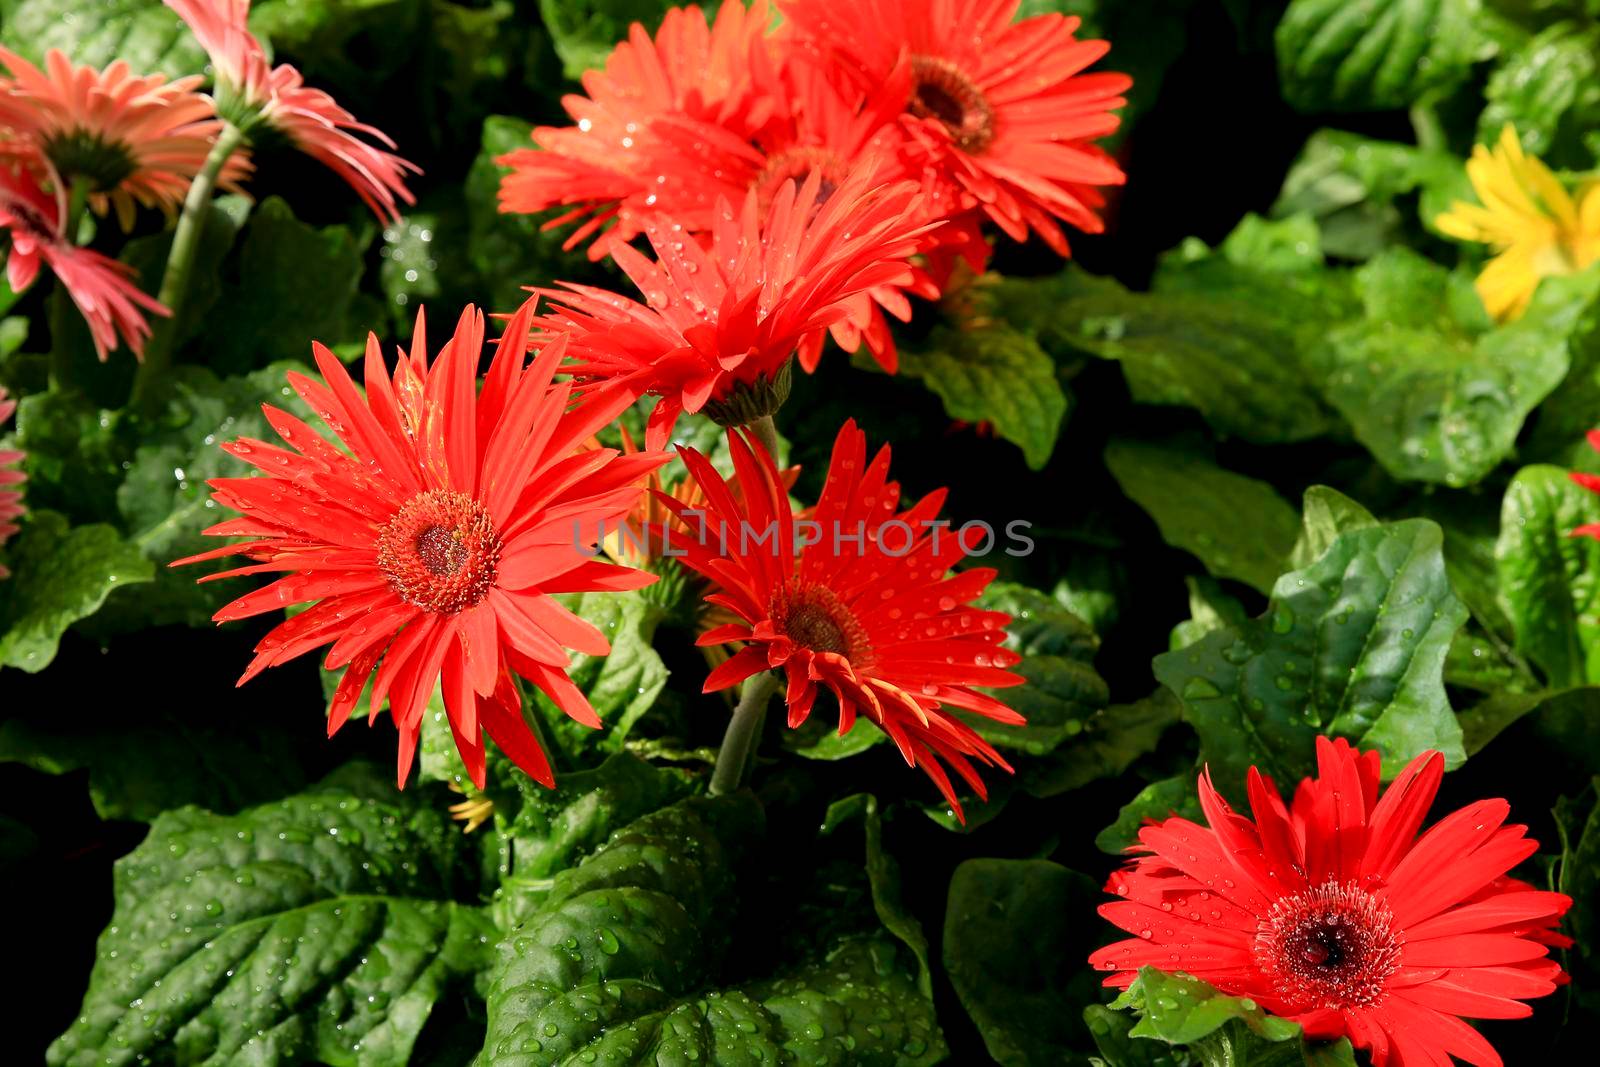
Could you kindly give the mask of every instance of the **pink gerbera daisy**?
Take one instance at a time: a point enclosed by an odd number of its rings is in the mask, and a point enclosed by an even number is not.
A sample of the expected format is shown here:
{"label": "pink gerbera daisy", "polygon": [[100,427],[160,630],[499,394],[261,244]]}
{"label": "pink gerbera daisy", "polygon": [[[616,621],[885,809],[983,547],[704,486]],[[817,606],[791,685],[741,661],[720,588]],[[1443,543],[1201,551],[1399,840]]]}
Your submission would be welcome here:
{"label": "pink gerbera daisy", "polygon": [[[263,123],[282,134],[305,154],[325,164],[348,183],[375,214],[387,221],[399,218],[398,201],[413,205],[414,197],[405,184],[405,175],[420,173],[420,169],[392,152],[394,142],[374,127],[359,122],[325,92],[305,86],[300,72],[290,64],[271,65],[261,44],[248,28],[250,0],[164,0],[188,25],[210,57],[215,71],[218,111],[246,134],[256,123]],[[359,137],[357,133],[373,138],[386,147],[378,147]]]}
{"label": "pink gerbera daisy", "polygon": [[329,644],[325,667],[346,670],[329,708],[329,734],[344,725],[369,678],[373,710],[388,701],[399,736],[398,776],[402,786],[410,770],[428,700],[441,681],[451,730],[468,773],[481,789],[485,774],[484,732],[532,778],[553,785],[550,763],[524,720],[515,674],[531,682],[575,720],[596,728],[601,724],[590,703],[567,675],[569,648],[599,656],[610,649],[604,635],[556,601],[552,594],[642,588],[655,576],[591,558],[603,526],[614,526],[633,506],[661,453],[620,456],[615,450],[582,448],[590,436],[628,405],[629,395],[601,393],[573,410],[571,383],[553,381],[563,357],[562,344],[549,345],[524,369],[532,302],[509,322],[480,391],[476,386],[485,318],[469,306],[436,359],[429,360],[420,312],[411,350],[389,371],[375,337],[368,337],[363,397],[338,358],[319,344],[313,347],[322,382],[291,372],[288,381],[345,446],[337,449],[301,420],[268,405],[266,415],[289,449],[246,438],[223,447],[263,471],[263,476],[212,480],[216,501],[243,514],[206,532],[251,538],[177,563],[242,554],[253,563],[200,580],[277,571],[286,576],[225,606],[214,617],[219,623],[312,603],[261,640],[240,684],[267,668]]}
{"label": "pink gerbera daisy", "polygon": [[[0,48],[0,127],[5,133],[0,152],[41,168],[69,186],[77,179],[87,183],[88,203],[98,214],[114,208],[125,230],[132,225],[137,204],[171,213],[182,203],[189,185],[202,169],[221,126],[210,100],[194,90],[204,80],[197,76],[168,81],[162,75],[134,76],[127,64],[119,60],[100,72],[89,66],[74,66],[61,51],[50,50],[43,71],[8,49]],[[223,185],[230,188],[250,170],[244,152],[231,155],[220,175]]]}
{"label": "pink gerbera daisy", "polygon": [[1134,936],[1093,953],[1093,966],[1111,972],[1106,984],[1126,988],[1141,966],[1189,973],[1230,994],[1249,997],[1318,1038],[1347,1037],[1380,1067],[1442,1067],[1452,1055],[1480,1067],[1499,1067],[1502,1059],[1481,1035],[1459,1018],[1510,1019],[1531,1014],[1524,1000],[1549,994],[1564,977],[1548,948],[1571,943],[1553,929],[1573,901],[1563,894],[1537,890],[1507,873],[1537,850],[1523,825],[1505,825],[1510,806],[1498,798],[1468,805],[1417,836],[1443,776],[1443,755],[1428,751],[1411,762],[1380,797],[1378,752],[1357,753],[1346,741],[1317,738],[1318,777],[1305,779],[1286,805],[1271,780],[1250,768],[1247,791],[1254,820],[1234,812],[1202,773],[1198,793],[1209,827],[1175,816],[1140,830],[1137,857],[1106,886],[1122,900],[1101,906],[1100,914]]}
{"label": "pink gerbera daisy", "polygon": [[63,208],[58,199],[45,193],[31,171],[0,166],[0,227],[9,239],[4,262],[9,283],[16,293],[31,285],[43,262],[57,276],[86,322],[101,361],[120,339],[139,357],[151,330],[140,310],[165,317],[169,310],[135,286],[133,268],[89,249],[76,246],[63,234]]}

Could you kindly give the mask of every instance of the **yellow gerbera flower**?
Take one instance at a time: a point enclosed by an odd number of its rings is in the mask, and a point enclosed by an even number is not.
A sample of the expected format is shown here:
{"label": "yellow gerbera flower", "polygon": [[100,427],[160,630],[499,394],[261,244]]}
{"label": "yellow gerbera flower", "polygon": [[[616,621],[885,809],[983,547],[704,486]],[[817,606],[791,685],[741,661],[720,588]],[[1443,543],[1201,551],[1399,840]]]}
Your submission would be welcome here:
{"label": "yellow gerbera flower", "polygon": [[1579,188],[1576,199],[1540,159],[1526,154],[1513,126],[1506,125],[1494,149],[1478,144],[1465,168],[1481,205],[1458,201],[1435,221],[1438,229],[1451,237],[1488,244],[1498,252],[1479,275],[1475,286],[1486,308],[1500,322],[1521,316],[1542,278],[1579,272],[1600,257],[1600,183],[1589,183]]}

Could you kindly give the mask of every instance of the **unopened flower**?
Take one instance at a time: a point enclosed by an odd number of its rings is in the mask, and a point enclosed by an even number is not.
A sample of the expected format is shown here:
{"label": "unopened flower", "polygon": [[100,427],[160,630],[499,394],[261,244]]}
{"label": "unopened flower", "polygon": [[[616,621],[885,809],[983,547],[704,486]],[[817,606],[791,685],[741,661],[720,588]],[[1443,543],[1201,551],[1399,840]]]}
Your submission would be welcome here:
{"label": "unopened flower", "polygon": [[1075,37],[1081,19],[1052,12],[1013,22],[1021,0],[881,0],[866,10],[852,0],[788,0],[780,3],[787,29],[864,92],[889,83],[902,84],[899,121],[918,161],[943,175],[951,204],[940,209],[945,216],[978,207],[1012,238],[1023,241],[1032,230],[1061,256],[1069,253],[1061,222],[1090,234],[1102,231],[1103,187],[1123,184],[1124,173],[1093,141],[1114,131],[1131,79],[1119,73],[1085,71],[1109,51],[1109,43]]}
{"label": "unopened flower", "polygon": [[[303,152],[326,165],[347,182],[374,213],[387,222],[399,219],[398,201],[413,205],[414,197],[405,184],[406,175],[420,173],[420,169],[392,152],[395,143],[380,130],[360,122],[324,91],[306,86],[299,71],[289,63],[272,66],[261,44],[248,28],[250,0],[164,0],[188,25],[213,62],[218,109],[224,118],[247,134],[259,123],[278,131]],[[382,147],[372,144],[365,137],[378,141]]]}
{"label": "unopened flower", "polygon": [[1493,149],[1477,144],[1466,168],[1480,204],[1457,202],[1434,222],[1440,231],[1457,239],[1488,244],[1495,253],[1479,275],[1475,286],[1489,314],[1501,321],[1517,318],[1525,311],[1541,279],[1580,272],[1600,257],[1600,183],[1590,182],[1579,188],[1576,199],[1540,159],[1525,153],[1514,127],[1507,124]]}
{"label": "unopened flower", "polygon": [[564,354],[557,343],[524,368],[531,304],[511,318],[480,391],[476,374],[484,339],[484,316],[469,306],[450,340],[430,363],[420,313],[412,347],[390,372],[375,337],[368,340],[362,396],[339,360],[320,344],[313,347],[322,382],[291,372],[290,384],[344,445],[340,450],[290,413],[267,407],[268,419],[289,449],[246,438],[223,447],[264,473],[211,481],[216,501],[243,514],[206,532],[251,538],[179,563],[238,554],[254,562],[201,581],[232,575],[281,572],[286,576],[231,603],[214,615],[222,623],[309,602],[314,604],[263,637],[241,681],[320,646],[331,645],[324,666],[346,670],[329,708],[329,734],[345,723],[370,678],[374,711],[387,699],[400,737],[398,775],[402,785],[409,772],[429,698],[442,680],[446,715],[470,778],[481,789],[485,778],[484,732],[531,777],[552,785],[550,763],[523,719],[515,674],[531,682],[575,720],[599,728],[597,713],[567,675],[570,649],[601,656],[610,648],[603,634],[559,603],[551,594],[640,588],[654,577],[590,557],[602,523],[612,524],[631,509],[645,478],[665,457],[579,448],[631,398],[602,392],[571,408],[572,383],[553,381]]}
{"label": "unopened flower", "polygon": [[9,242],[3,262],[12,291],[21,292],[37,278],[41,264],[50,267],[87,323],[97,352],[102,362],[121,339],[139,357],[151,330],[142,312],[165,316],[171,312],[134,285],[135,271],[130,266],[73,243],[64,232],[64,210],[59,198],[46,193],[30,170],[0,166],[0,226]]}
{"label": "unopened flower", "polygon": [[[959,817],[963,812],[945,767],[946,763],[981,797],[988,795],[973,762],[1011,769],[995,749],[949,709],[959,709],[1005,724],[1022,725],[1023,717],[977,687],[1019,686],[1024,679],[1007,669],[1021,658],[1001,645],[1010,616],[972,605],[996,574],[986,567],[950,572],[967,554],[959,535],[935,522],[946,492],[937,490],[902,511],[900,485],[888,479],[889,447],[868,460],[864,434],[850,421],[836,439],[825,485],[816,507],[797,517],[776,464],[761,446],[732,431],[728,436],[736,475],[727,481],[694,449],[678,450],[706,499],[701,514],[692,514],[673,498],[661,497],[683,524],[672,542],[683,550],[682,562],[717,587],[706,599],[737,617],[701,636],[704,647],[741,641],[744,647],[707,676],[705,692],[721,691],[765,670],[786,672],[787,723],[792,729],[806,722],[821,689],[836,697],[841,736],[863,715],[892,739],[908,764],[926,772]],[[798,523],[809,523],[817,536],[797,537]]]}
{"label": "unopened flower", "polygon": [[1526,999],[1548,995],[1564,975],[1547,950],[1570,943],[1553,929],[1573,901],[1560,893],[1541,891],[1507,874],[1537,849],[1522,825],[1504,825],[1510,810],[1505,800],[1482,800],[1460,809],[1417,836],[1443,776],[1443,756],[1431,751],[1412,761],[1380,795],[1378,753],[1358,754],[1346,741],[1317,738],[1318,777],[1303,780],[1287,805],[1270,780],[1252,768],[1246,784],[1253,820],[1233,811],[1202,773],[1198,791],[1208,827],[1176,816],[1142,828],[1131,865],[1113,875],[1106,888],[1123,899],[1101,906],[1100,914],[1135,937],[1104,947],[1090,957],[1112,986],[1127,987],[1141,966],[1185,972],[1300,1024],[1310,1038],[1347,1038],[1370,1053],[1376,1067],[1447,1063],[1451,1055],[1483,1067],[1498,1067],[1502,1058],[1463,1018],[1510,1019],[1530,1015]]}
{"label": "unopened flower", "polygon": [[[70,187],[75,180],[86,183],[89,204],[98,214],[114,209],[124,229],[130,228],[139,204],[172,213],[182,203],[190,183],[201,170],[222,126],[210,100],[195,90],[204,79],[196,75],[168,82],[163,75],[136,76],[120,59],[101,71],[87,65],[75,66],[57,49],[46,54],[44,71],[8,49],[0,48],[0,154],[40,168]],[[231,189],[251,169],[244,151],[231,156],[220,173],[223,186]]]}

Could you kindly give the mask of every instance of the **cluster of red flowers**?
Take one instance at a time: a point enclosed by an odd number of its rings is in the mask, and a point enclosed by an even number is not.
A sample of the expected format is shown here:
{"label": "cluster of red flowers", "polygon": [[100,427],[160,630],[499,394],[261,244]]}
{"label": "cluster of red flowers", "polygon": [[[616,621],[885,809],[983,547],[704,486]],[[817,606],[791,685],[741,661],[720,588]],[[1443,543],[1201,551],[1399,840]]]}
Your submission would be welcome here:
{"label": "cluster of red flowers", "polygon": [[270,66],[261,43],[248,30],[249,0],[165,0],[189,26],[211,57],[216,82],[209,96],[198,91],[205,78],[136,74],[120,59],[101,71],[51,50],[42,70],[8,49],[0,48],[0,232],[8,282],[18,293],[33,282],[42,263],[54,273],[84,317],[101,360],[121,341],[140,357],[152,332],[144,314],[168,315],[171,311],[139,288],[131,267],[79,245],[79,213],[86,207],[101,215],[113,210],[126,231],[141,206],[174,214],[196,187],[208,198],[213,185],[237,192],[252,169],[247,148],[250,130],[267,125],[344,178],[381,218],[397,218],[397,200],[413,202],[403,179],[414,167],[355,133],[391,145],[381,132],[358,122],[326,94],[306,87],[292,65]]}
{"label": "cluster of red flowers", "polygon": [[[711,25],[697,8],[670,10],[654,38],[638,26],[568,104],[575,126],[535,132],[541,149],[511,153],[501,201],[508,212],[569,208],[552,225],[586,217],[573,240],[593,237],[592,255],[610,255],[644,295],[644,303],[585,285],[543,286],[511,320],[477,398],[472,385],[483,325],[471,311],[431,367],[419,336],[391,375],[371,341],[362,399],[338,362],[318,349],[325,386],[295,376],[294,387],[347,447],[337,451],[284,412],[268,411],[290,451],[251,441],[230,446],[266,476],[216,481],[217,500],[245,514],[210,531],[252,538],[199,558],[240,553],[255,562],[230,573],[289,572],[222,610],[219,621],[316,602],[264,638],[246,675],[328,643],[327,667],[347,668],[328,721],[337,730],[372,677],[372,709],[388,702],[401,735],[400,780],[409,772],[426,701],[441,678],[447,715],[472,779],[484,782],[484,731],[533,777],[550,782],[550,765],[521,719],[516,674],[539,688],[577,721],[598,726],[592,707],[566,676],[567,649],[603,654],[608,643],[551,594],[640,587],[656,576],[590,558],[602,535],[650,513],[683,515],[682,498],[644,489],[679,416],[703,411],[728,428],[766,424],[788,393],[792,357],[811,370],[830,336],[847,349],[865,343],[888,369],[895,364],[884,312],[909,317],[907,294],[935,297],[958,255],[980,270],[988,255],[983,220],[1020,239],[1033,232],[1065,254],[1061,223],[1098,231],[1099,186],[1121,181],[1121,173],[1091,139],[1114,129],[1126,76],[1082,73],[1108,46],[1074,38],[1077,21],[1055,14],[1015,21],[1017,0],[897,3],[850,49],[833,42],[846,13],[831,0],[786,4],[784,30],[770,33],[771,11],[725,2]],[[958,712],[1016,724],[1022,718],[981,689],[1020,684],[1003,643],[1008,616],[971,606],[994,572],[952,569],[969,555],[958,539],[922,533],[901,550],[795,543],[788,484],[765,445],[729,430],[736,477],[726,484],[701,455],[683,453],[693,488],[719,523],[779,525],[781,548],[769,555],[688,542],[680,563],[707,581],[706,600],[729,621],[704,633],[701,644],[741,646],[705,682],[711,692],[777,668],[786,672],[790,726],[806,721],[820,688],[836,696],[841,734],[865,716],[961,810],[946,765],[983,795],[975,764],[1006,764]],[[887,479],[888,448],[867,463],[864,436],[850,424],[840,433],[822,499],[803,521],[924,523],[937,515],[942,492],[899,512],[899,485]],[[167,0],[195,24],[233,98],[268,93],[262,57],[196,13],[195,0]],[[643,396],[656,396],[643,452],[616,453],[587,439]],[[646,238],[653,258],[629,243]]]}

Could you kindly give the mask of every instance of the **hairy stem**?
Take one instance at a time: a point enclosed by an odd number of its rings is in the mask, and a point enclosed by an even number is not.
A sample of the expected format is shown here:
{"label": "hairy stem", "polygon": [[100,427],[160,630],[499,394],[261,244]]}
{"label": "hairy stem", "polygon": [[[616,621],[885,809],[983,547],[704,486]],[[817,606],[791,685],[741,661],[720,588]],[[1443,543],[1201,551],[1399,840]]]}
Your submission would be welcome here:
{"label": "hairy stem", "polygon": [[778,460],[778,438],[773,415],[765,415],[747,424],[747,428],[760,442],[776,464]]}
{"label": "hairy stem", "polygon": [[191,285],[191,278],[204,226],[218,178],[227,161],[245,140],[244,132],[230,123],[225,122],[201,169],[190,186],[176,227],[157,299],[169,310],[170,317],[164,328],[155,331],[136,374],[133,395],[135,402],[148,401],[161,377],[171,364],[184,302]]}
{"label": "hairy stem", "polygon": [[725,733],[713,772],[709,791],[713,796],[734,792],[743,785],[760,733],[768,702],[777,684],[777,679],[773,672],[764,670],[746,679],[742,686],[740,699]]}

